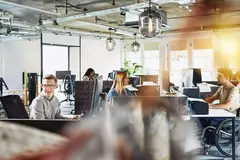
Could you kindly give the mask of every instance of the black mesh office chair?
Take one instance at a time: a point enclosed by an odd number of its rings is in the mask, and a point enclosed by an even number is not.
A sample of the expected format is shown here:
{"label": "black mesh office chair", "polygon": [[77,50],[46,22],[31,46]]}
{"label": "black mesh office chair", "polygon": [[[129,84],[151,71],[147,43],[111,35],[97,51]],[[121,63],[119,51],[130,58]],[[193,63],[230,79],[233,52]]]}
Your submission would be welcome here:
{"label": "black mesh office chair", "polygon": [[0,100],[6,113],[8,118],[17,119],[29,119],[29,117],[23,103],[21,99],[18,95],[10,95],[6,96],[0,97]]}
{"label": "black mesh office chair", "polygon": [[64,84],[64,94],[65,94],[67,98],[66,99],[61,101],[60,103],[65,102],[70,102],[70,104],[71,106],[71,102],[74,101],[74,100],[69,97],[71,96],[72,94],[74,98],[74,90],[75,90],[74,88],[75,84],[75,80],[76,76],[74,75],[68,75],[65,77]]}

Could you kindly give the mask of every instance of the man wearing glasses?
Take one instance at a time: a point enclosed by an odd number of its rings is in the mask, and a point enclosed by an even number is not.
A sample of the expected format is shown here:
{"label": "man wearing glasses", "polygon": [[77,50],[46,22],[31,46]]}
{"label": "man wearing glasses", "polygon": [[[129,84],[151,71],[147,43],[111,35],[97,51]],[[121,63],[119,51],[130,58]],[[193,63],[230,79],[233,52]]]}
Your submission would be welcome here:
{"label": "man wearing glasses", "polygon": [[[67,118],[62,116],[60,113],[61,112],[59,107],[60,105],[60,103],[57,97],[55,96],[54,95],[55,90],[57,87],[57,78],[53,75],[46,75],[43,79],[43,84],[41,84],[41,86],[43,89],[43,90],[39,95],[39,96],[34,99],[30,107],[30,118],[33,119],[67,119]],[[78,116],[76,116],[72,118],[77,120]]]}

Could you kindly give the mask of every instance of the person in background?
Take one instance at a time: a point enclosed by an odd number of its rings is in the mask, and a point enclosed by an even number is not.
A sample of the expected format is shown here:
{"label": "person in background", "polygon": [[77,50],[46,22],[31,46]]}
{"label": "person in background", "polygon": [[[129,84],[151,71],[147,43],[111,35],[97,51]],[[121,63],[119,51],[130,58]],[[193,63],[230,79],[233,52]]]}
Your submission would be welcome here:
{"label": "person in background", "polygon": [[108,94],[108,100],[110,100],[113,98],[111,97],[118,96],[132,96],[132,93],[126,88],[124,87],[129,84],[128,83],[129,81],[128,76],[126,72],[118,72],[116,75],[114,82],[114,83]]}
{"label": "person in background", "polygon": [[92,81],[93,80],[93,76],[95,73],[95,72],[92,68],[88,68],[83,77],[82,78],[83,81]]}
{"label": "person in background", "polygon": [[239,94],[240,92],[240,70],[238,71],[237,71],[235,75],[236,75],[236,79],[238,83],[237,87],[239,90]]}
{"label": "person in background", "polygon": [[[41,86],[43,89],[41,93],[35,98],[30,106],[30,118],[33,119],[69,119],[59,114],[61,113],[60,108],[60,103],[58,99],[54,94],[55,90],[57,87],[57,78],[53,75],[49,74],[51,75],[46,75],[43,79],[43,84],[41,84]],[[75,116],[71,119],[77,119],[78,117],[79,116]]]}
{"label": "person in background", "polygon": [[[219,68],[218,71],[218,77],[217,75],[218,83],[221,85],[217,91],[214,95],[204,100],[208,103],[209,103],[209,108],[218,109],[225,109],[235,114],[236,114],[236,112],[239,107],[239,100],[238,91],[236,87],[231,83],[232,72],[230,69],[226,68]],[[217,100],[218,98],[220,102],[217,104],[212,104],[213,101]]]}

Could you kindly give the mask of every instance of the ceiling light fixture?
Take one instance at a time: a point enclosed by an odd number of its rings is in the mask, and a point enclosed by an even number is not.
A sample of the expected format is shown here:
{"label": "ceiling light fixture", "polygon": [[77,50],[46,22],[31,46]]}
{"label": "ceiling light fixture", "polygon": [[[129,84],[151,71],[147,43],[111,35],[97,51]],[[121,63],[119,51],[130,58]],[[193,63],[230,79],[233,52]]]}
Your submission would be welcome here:
{"label": "ceiling light fixture", "polygon": [[134,33],[135,38],[135,42],[133,42],[131,46],[132,52],[136,53],[139,52],[140,48],[140,44],[136,41],[136,33]]}
{"label": "ceiling light fixture", "polygon": [[116,31],[116,29],[110,28],[109,29],[110,33],[110,37],[108,39],[107,37],[106,43],[106,47],[108,51],[113,51],[114,50],[116,45],[116,41],[112,39],[114,38],[111,37],[111,31]]}
{"label": "ceiling light fixture", "polygon": [[162,19],[160,13],[158,13],[152,5],[151,0],[149,0],[149,7],[148,7],[143,10],[145,11],[141,13],[139,17],[139,28],[140,32],[143,36],[147,38],[151,38],[154,37],[160,33],[162,25]]}
{"label": "ceiling light fixture", "polygon": [[69,11],[69,9],[72,10],[74,10],[78,12],[84,12],[88,10],[85,8],[83,8],[79,5],[74,5],[68,2],[68,0],[66,0],[65,3],[65,5],[55,5],[55,10],[57,14],[59,10],[59,8],[65,8],[65,14],[67,15]]}

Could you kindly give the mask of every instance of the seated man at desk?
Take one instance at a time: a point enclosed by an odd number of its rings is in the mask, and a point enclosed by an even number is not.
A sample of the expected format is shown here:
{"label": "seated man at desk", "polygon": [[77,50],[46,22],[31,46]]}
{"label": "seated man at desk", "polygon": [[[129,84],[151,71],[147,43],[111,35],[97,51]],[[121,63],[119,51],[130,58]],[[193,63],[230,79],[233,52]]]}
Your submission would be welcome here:
{"label": "seated man at desk", "polygon": [[116,75],[115,81],[114,81],[113,85],[108,94],[108,100],[112,100],[112,97],[117,96],[132,96],[132,93],[124,86],[128,85],[128,76],[126,72],[118,72]]}
{"label": "seated man at desk", "polygon": [[[41,86],[43,89],[43,90],[33,101],[30,107],[30,118],[33,119],[68,119],[68,118],[61,116],[60,112],[61,112],[59,107],[60,105],[60,103],[58,99],[54,94],[55,90],[57,87],[57,78],[53,75],[46,75],[43,79],[43,84],[41,84]],[[78,117],[79,116],[75,116],[71,119],[77,119]]]}
{"label": "seated man at desk", "polygon": [[[217,91],[214,95],[204,100],[208,103],[209,103],[209,108],[218,109],[224,109],[236,114],[236,112],[239,107],[239,97],[237,88],[230,82],[230,80],[232,76],[232,72],[230,69],[226,68],[219,68],[218,71],[218,77],[217,75],[218,83],[221,85]],[[219,104],[212,104],[213,100],[214,101],[218,99],[219,100]]]}
{"label": "seated man at desk", "polygon": [[237,87],[239,90],[239,94],[240,92],[240,71],[239,69],[236,73],[236,79],[238,83]]}

